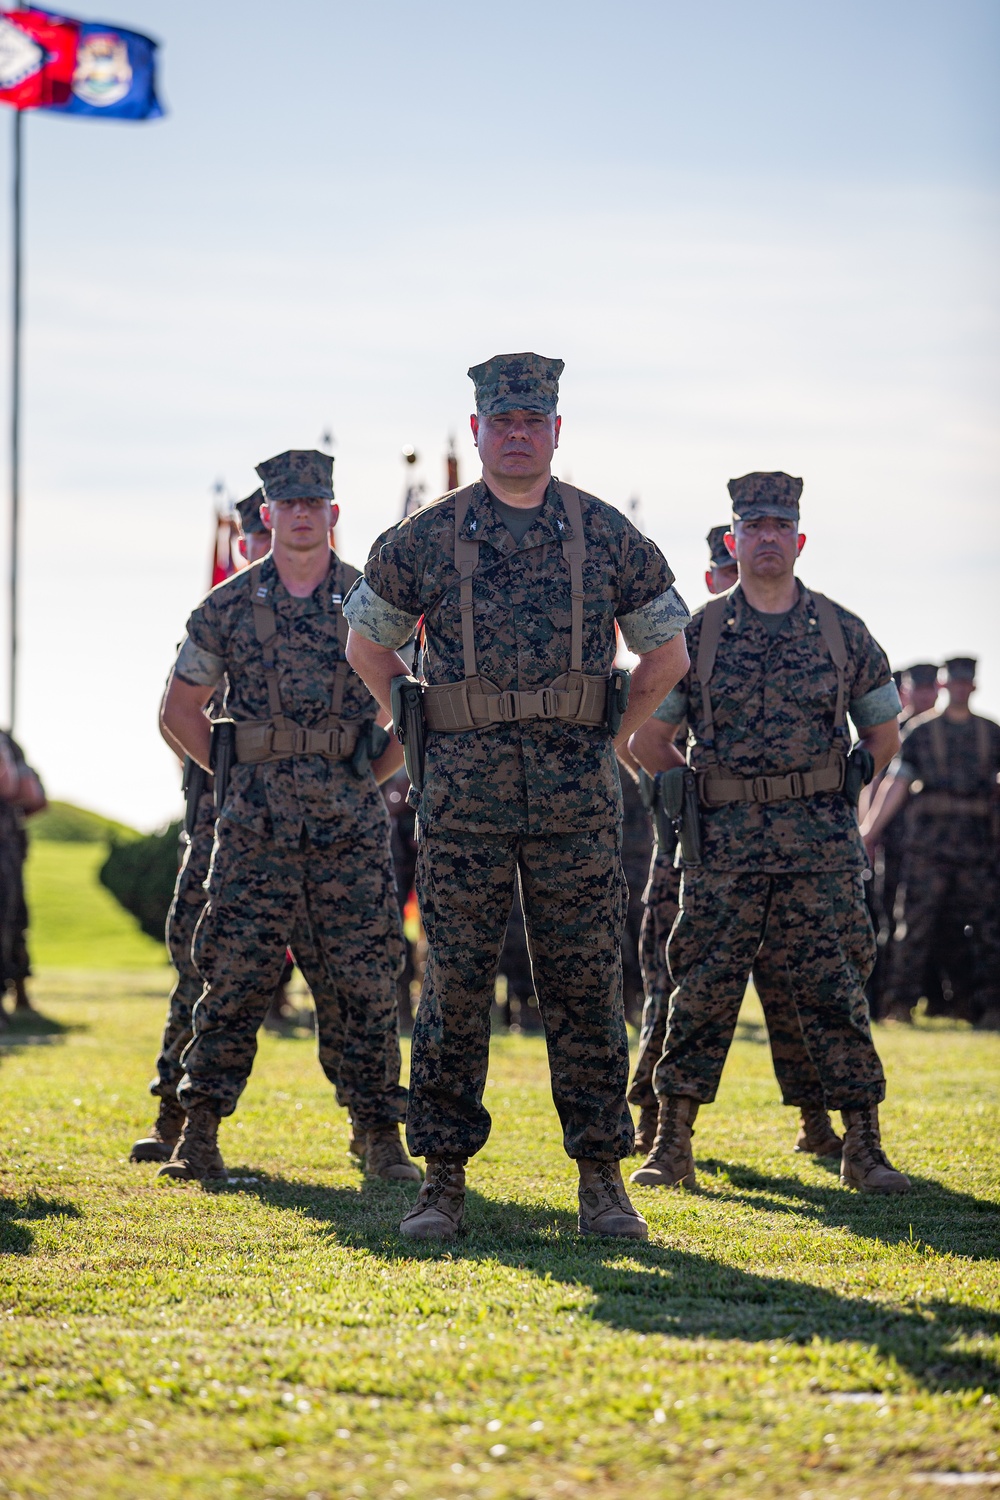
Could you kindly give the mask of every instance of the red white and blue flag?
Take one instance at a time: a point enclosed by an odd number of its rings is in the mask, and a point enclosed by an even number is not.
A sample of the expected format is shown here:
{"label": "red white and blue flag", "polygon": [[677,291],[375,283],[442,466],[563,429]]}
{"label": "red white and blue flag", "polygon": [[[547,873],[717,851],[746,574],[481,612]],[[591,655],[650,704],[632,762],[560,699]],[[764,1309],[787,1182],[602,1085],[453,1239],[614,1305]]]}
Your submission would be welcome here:
{"label": "red white and blue flag", "polygon": [[156,90],[156,42],[142,34],[115,25],[79,20],[32,7],[0,12],[0,100],[19,109],[38,108],[64,114],[132,120],[154,119],[164,114]]}

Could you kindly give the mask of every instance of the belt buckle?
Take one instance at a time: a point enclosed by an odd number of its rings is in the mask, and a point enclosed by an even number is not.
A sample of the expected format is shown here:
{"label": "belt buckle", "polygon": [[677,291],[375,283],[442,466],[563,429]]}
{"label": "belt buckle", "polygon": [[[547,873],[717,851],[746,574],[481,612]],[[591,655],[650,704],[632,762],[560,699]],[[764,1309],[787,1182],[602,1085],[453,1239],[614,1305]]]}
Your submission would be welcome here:
{"label": "belt buckle", "polygon": [[306,753],[307,735],[308,731],[301,728],[296,728],[292,733],[292,755],[301,755]]}
{"label": "belt buckle", "polygon": [[792,798],[801,798],[804,794],[804,783],[802,773],[796,771],[788,774],[789,788],[788,796]]}
{"label": "belt buckle", "polygon": [[751,786],[753,800],[761,804],[769,804],[772,800],[771,789],[772,777],[763,775],[753,778]]}
{"label": "belt buckle", "polygon": [[553,719],[556,715],[556,696],[553,689],[547,687],[540,690],[541,707],[540,710],[540,717],[544,719]]}
{"label": "belt buckle", "polygon": [[513,690],[509,690],[499,693],[499,714],[502,722],[515,722],[518,717],[518,694]]}

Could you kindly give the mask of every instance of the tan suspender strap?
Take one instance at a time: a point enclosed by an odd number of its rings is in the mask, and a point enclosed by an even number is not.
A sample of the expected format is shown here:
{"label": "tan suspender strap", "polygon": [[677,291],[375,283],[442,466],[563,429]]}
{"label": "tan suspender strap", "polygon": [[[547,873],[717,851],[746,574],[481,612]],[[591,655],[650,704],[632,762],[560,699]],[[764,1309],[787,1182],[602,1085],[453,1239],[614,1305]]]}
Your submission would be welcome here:
{"label": "tan suspender strap", "polygon": [[846,722],[846,671],[848,659],[845,639],[839,618],[832,603],[826,596],[815,592],[811,595],[814,601],[821,634],[833,661],[837,675],[837,696],[834,723],[835,732],[843,728]]}
{"label": "tan suspender strap", "polygon": [[346,659],[346,650],[349,627],[343,612],[343,602],[346,594],[359,576],[359,571],[337,559],[335,567],[331,571],[330,581],[332,585],[331,602],[336,612],[337,634],[342,656],[336,665],[329,714],[330,719],[339,721],[341,713],[345,688],[350,669]]}
{"label": "tan suspender strap", "polygon": [[276,621],[273,609],[267,602],[267,587],[260,582],[260,569],[250,571],[249,583],[256,638],[261,646],[264,659],[264,672],[270,710],[273,720],[282,728],[286,727],[280,693],[274,649],[274,641],[277,631]]}
{"label": "tan suspender strap", "polygon": [[460,602],[464,671],[466,679],[477,677],[474,625],[474,612],[472,578],[479,561],[479,542],[470,540],[462,534],[465,519],[475,486],[466,486],[455,494],[455,513],[454,564],[460,576]]}
{"label": "tan suspender strap", "polygon": [[714,756],[714,718],[709,687],[726,614],[731,605],[731,600],[726,597],[711,599],[704,607],[696,663],[696,671],[700,683],[704,729],[702,739],[710,753]]}
{"label": "tan suspender strap", "polygon": [[582,673],[584,600],[583,565],[586,553],[586,548],[579,491],[574,487],[558,480],[558,489],[564,504],[572,535],[563,537],[562,544],[563,557],[569,565],[571,584],[571,653],[570,670],[574,673]]}

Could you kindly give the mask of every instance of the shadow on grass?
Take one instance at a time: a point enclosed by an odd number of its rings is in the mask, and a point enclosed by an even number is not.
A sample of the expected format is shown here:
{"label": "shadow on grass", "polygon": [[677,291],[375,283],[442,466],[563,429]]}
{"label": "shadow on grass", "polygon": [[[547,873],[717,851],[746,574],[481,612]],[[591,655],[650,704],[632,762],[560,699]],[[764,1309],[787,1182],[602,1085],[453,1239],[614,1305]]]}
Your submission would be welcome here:
{"label": "shadow on grass", "polygon": [[0,1027],[0,1063],[5,1054],[28,1046],[51,1045],[63,1042],[71,1032],[80,1032],[89,1029],[84,1023],[72,1024],[61,1023],[32,1009],[8,1013],[5,1018],[6,1024]]}
{"label": "shadow on grass", "polygon": [[34,1243],[34,1235],[30,1222],[53,1217],[80,1218],[80,1212],[74,1204],[63,1200],[46,1198],[33,1193],[18,1198],[0,1197],[0,1253],[29,1255]]}
{"label": "shadow on grass", "polygon": [[398,1219],[416,1196],[414,1187],[362,1179],[359,1189],[331,1188],[262,1175],[241,1189],[272,1205],[294,1210],[315,1222],[339,1244],[404,1264],[446,1257],[497,1263],[593,1292],[587,1315],[617,1328],[678,1338],[784,1342],[808,1346],[817,1337],[827,1342],[859,1342],[900,1363],[925,1389],[1000,1389],[1000,1369],[990,1357],[956,1347],[963,1338],[1000,1336],[1000,1315],[947,1300],[929,1300],[905,1309],[887,1307],[872,1299],[847,1297],[800,1281],[751,1273],[704,1255],[636,1242],[579,1237],[575,1215],[549,1205],[500,1202],[467,1192],[466,1232],[455,1241],[437,1245],[407,1242],[397,1232]]}
{"label": "shadow on grass", "polygon": [[[911,1175],[912,1193],[897,1198],[858,1194],[841,1188],[836,1176],[830,1186],[805,1181],[794,1175],[769,1175],[740,1164],[707,1158],[698,1161],[699,1171],[723,1179],[713,1186],[713,1196],[772,1213],[783,1213],[892,1244],[924,1245],[940,1253],[953,1253],[973,1259],[997,1259],[1000,1242],[1000,1207],[995,1203],[944,1187],[941,1183]],[[839,1162],[822,1162],[832,1174],[839,1173]]]}

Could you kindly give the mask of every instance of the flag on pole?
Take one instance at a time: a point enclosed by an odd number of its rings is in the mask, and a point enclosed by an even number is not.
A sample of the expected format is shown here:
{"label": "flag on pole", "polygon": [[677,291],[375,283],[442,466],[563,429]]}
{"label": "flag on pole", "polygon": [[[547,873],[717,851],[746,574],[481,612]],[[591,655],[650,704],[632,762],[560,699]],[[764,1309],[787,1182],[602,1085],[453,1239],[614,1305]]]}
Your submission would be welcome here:
{"label": "flag on pole", "polygon": [[61,105],[70,98],[77,57],[77,44],[80,27],[76,21],[37,10],[11,10],[0,13],[0,101],[20,110],[32,108],[48,108]]}
{"label": "flag on pole", "polygon": [[160,118],[164,114],[156,93],[156,63],[157,43],[145,35],[119,27],[97,23],[80,22],[75,64],[68,98],[48,106],[52,111],[72,115],[137,120]]}
{"label": "flag on pole", "polygon": [[215,532],[210,571],[211,589],[237,572],[237,564],[234,552],[234,543],[237,539],[237,530],[233,515],[217,509],[215,515]]}

